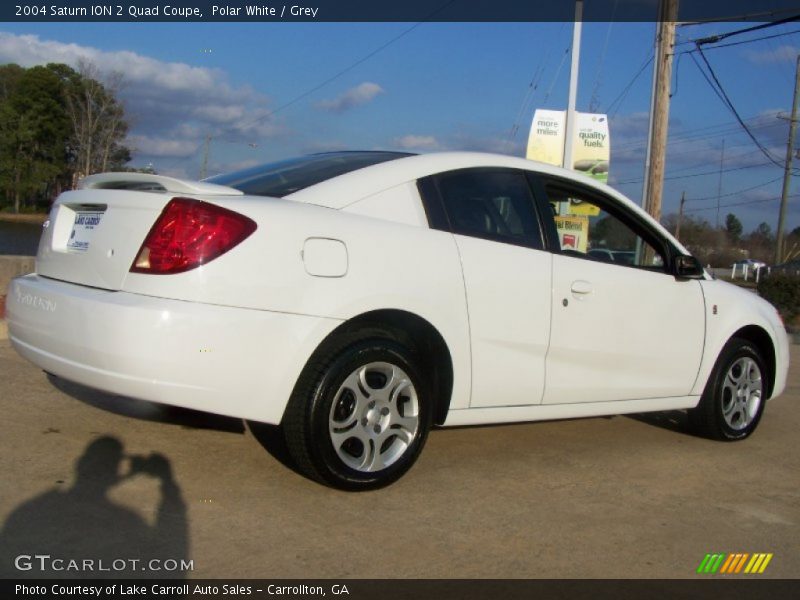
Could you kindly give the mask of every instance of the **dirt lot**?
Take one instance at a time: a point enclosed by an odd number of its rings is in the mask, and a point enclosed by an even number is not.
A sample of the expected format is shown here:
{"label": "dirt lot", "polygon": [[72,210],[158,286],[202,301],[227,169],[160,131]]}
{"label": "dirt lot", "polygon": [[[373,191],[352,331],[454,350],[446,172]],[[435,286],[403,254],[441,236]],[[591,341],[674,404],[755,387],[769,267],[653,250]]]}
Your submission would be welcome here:
{"label": "dirt lot", "polygon": [[39,576],[36,565],[28,572],[15,571],[13,558],[21,554],[112,560],[145,558],[193,560],[192,578],[267,578],[445,578],[691,578],[707,552],[775,553],[763,577],[800,577],[800,348],[796,345],[787,393],[770,404],[758,432],[746,443],[716,443],[685,434],[679,413],[433,431],[419,462],[403,480],[385,490],[355,495],[331,490],[303,478],[287,466],[280,437],[272,427],[247,427],[238,421],[108,396],[54,380],[17,356],[6,340],[0,340],[0,524],[0,576]]}

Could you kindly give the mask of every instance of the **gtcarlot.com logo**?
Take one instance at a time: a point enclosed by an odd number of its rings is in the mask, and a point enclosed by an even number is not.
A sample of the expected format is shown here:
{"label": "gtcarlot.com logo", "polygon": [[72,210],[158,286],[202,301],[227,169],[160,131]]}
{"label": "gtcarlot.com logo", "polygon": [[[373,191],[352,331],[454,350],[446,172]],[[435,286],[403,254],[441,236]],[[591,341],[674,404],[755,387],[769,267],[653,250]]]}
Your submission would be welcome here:
{"label": "gtcarlot.com logo", "polygon": [[774,555],[771,553],[715,553],[713,554],[706,554],[696,571],[699,574],[763,574]]}

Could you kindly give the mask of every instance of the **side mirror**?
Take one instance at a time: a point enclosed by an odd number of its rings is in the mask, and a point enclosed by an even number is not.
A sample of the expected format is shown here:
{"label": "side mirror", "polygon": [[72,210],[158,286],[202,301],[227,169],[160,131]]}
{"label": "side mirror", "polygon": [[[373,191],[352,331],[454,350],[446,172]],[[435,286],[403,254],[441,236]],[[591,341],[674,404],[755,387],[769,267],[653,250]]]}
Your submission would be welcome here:
{"label": "side mirror", "polygon": [[674,277],[681,279],[703,279],[705,271],[700,263],[694,256],[686,255],[680,255],[675,258],[673,271]]}

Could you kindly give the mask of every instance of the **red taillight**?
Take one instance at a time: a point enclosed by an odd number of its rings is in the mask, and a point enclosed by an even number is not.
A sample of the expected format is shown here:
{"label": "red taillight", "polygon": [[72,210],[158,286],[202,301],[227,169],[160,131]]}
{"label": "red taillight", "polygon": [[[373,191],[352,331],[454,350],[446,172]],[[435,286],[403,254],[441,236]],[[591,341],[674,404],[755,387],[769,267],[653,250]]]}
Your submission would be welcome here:
{"label": "red taillight", "polygon": [[233,248],[255,231],[257,226],[254,221],[243,215],[210,203],[184,198],[174,198],[166,206],[148,234],[131,268],[131,272],[154,274],[171,274],[184,272],[207,263]]}

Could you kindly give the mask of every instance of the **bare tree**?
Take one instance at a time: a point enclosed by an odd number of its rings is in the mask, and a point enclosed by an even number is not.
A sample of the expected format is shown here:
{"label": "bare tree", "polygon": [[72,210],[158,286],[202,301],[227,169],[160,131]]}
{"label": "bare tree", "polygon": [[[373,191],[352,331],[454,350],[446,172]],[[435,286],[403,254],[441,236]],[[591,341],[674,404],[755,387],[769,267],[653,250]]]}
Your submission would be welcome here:
{"label": "bare tree", "polygon": [[71,153],[75,171],[75,180],[88,175],[107,170],[121,160],[125,163],[128,152],[121,143],[127,133],[128,127],[125,119],[124,108],[118,97],[123,85],[123,75],[117,71],[104,78],[95,65],[82,59],[78,64],[79,79],[66,91],[66,108],[72,126]]}

